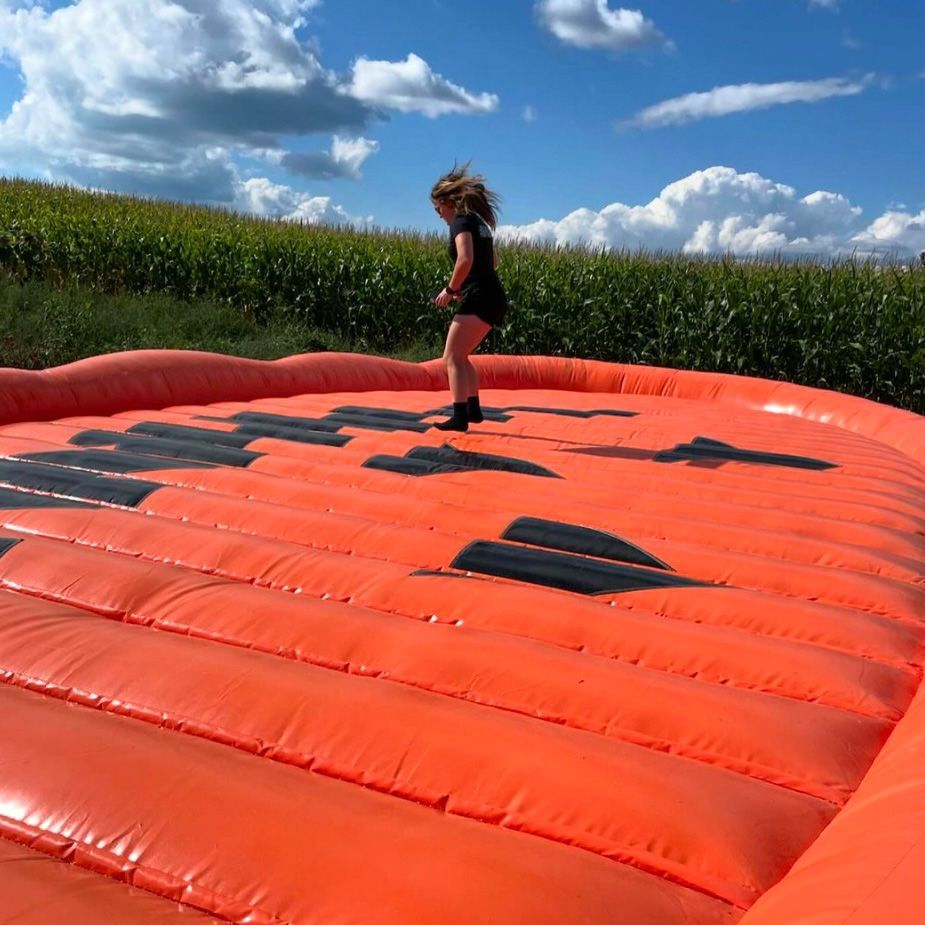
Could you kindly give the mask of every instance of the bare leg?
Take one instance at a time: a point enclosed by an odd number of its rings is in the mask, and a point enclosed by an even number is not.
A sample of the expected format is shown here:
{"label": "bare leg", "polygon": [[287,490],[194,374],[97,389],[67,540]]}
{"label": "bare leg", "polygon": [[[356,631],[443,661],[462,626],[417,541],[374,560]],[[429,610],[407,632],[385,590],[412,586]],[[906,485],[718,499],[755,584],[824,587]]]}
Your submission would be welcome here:
{"label": "bare leg", "polygon": [[[453,416],[447,420],[433,425],[440,430],[465,432],[468,428],[469,419],[468,408],[470,396],[477,395],[478,381],[475,369],[468,356],[479,344],[492,327],[474,315],[455,315],[450,326],[443,358],[447,369],[448,381],[453,397]],[[481,422],[481,414],[474,419]]]}
{"label": "bare leg", "polygon": [[443,358],[447,369],[449,385],[454,403],[465,402],[470,395],[476,395],[478,391],[478,380],[475,368],[468,357],[491,330],[491,326],[474,315],[455,315],[452,321],[447,337]]}
{"label": "bare leg", "polygon": [[478,396],[478,391],[479,391],[477,370],[471,360],[467,356],[468,374],[468,378],[467,397]]}

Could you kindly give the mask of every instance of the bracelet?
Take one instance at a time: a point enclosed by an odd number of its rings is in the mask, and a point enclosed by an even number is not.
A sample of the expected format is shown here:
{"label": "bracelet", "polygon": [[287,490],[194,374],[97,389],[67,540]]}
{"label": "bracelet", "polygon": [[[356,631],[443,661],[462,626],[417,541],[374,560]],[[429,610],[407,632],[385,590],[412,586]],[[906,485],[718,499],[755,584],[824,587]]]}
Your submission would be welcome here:
{"label": "bracelet", "polygon": [[445,289],[447,293],[454,296],[459,294],[459,290],[454,289],[448,285],[446,285]]}

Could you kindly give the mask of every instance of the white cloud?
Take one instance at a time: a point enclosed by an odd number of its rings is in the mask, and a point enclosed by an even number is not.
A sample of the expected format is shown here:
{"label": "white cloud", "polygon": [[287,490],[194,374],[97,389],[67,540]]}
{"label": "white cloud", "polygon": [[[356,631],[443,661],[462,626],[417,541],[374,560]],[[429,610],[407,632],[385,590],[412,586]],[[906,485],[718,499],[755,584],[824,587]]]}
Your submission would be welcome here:
{"label": "white cloud", "polygon": [[809,0],[809,4],[810,8],[820,8],[838,11],[840,0]]}
{"label": "white cloud", "polygon": [[285,153],[277,162],[292,172],[313,178],[330,179],[341,177],[361,179],[360,169],[365,161],[379,149],[379,143],[365,138],[347,138],[335,135],[333,139],[331,150],[327,152]]}
{"label": "white cloud", "polygon": [[351,225],[360,227],[372,224],[372,216],[359,217],[350,215],[341,207],[332,203],[330,197],[310,195],[287,186],[276,184],[265,178],[252,178],[236,184],[234,205],[238,210],[262,216],[309,224]]}
{"label": "white cloud", "polygon": [[[0,168],[89,187],[174,199],[192,199],[309,221],[368,222],[348,215],[330,200],[271,182],[252,167],[261,161],[312,179],[360,178],[363,164],[379,150],[379,143],[363,135],[364,128],[386,118],[383,107],[439,115],[448,112],[487,112],[498,107],[497,96],[470,93],[433,72],[418,55],[398,63],[358,60],[351,74],[341,77],[322,66],[316,44],[299,36],[318,0],[77,0],[56,8],[27,0],[0,0],[0,56],[20,71],[24,90],[5,118],[0,115]],[[286,150],[283,137],[328,136],[328,149]]]}
{"label": "white cloud", "polygon": [[925,252],[925,208],[916,215],[903,211],[887,211],[852,239],[861,250],[892,250],[913,255]]}
{"label": "white cloud", "polygon": [[[46,171],[79,183],[161,196],[228,202],[235,194],[228,159],[231,152],[260,153],[280,147],[280,136],[332,133],[351,138],[380,115],[344,91],[342,82],[322,66],[312,49],[295,37],[318,0],[144,0],[80,0],[55,10],[5,1],[0,8],[0,51],[21,70],[25,91],[0,125],[0,164]],[[371,146],[347,150],[336,140],[330,156],[332,167],[346,177],[355,174]],[[208,151],[224,150],[226,158],[209,157]]]}
{"label": "white cloud", "polygon": [[542,219],[523,226],[501,225],[498,230],[499,240],[523,240],[549,244],[713,254],[730,252],[742,256],[775,253],[796,256],[898,255],[913,256],[925,247],[925,210],[917,216],[889,211],[864,229],[860,210],[841,194],[819,190],[799,198],[795,189],[753,173],[740,173],[729,167],[716,166],[695,172],[665,187],[657,197],[644,205],[610,204],[597,211],[583,207],[558,220]]}
{"label": "white cloud", "polygon": [[385,107],[405,112],[419,112],[431,118],[451,113],[462,114],[476,114],[494,111],[498,105],[498,96],[488,93],[473,94],[434,73],[425,60],[411,52],[405,60],[396,62],[370,60],[362,56],[354,63],[352,81],[349,87],[349,94],[368,105]]}
{"label": "white cloud", "polygon": [[661,102],[643,110],[623,125],[648,128],[687,123],[706,118],[721,116],[795,102],[813,103],[835,96],[855,95],[864,91],[873,81],[873,75],[852,81],[844,78],[831,78],[815,81],[792,81],[764,84],[751,83],[716,87],[707,92],[691,93]]}
{"label": "white cloud", "polygon": [[527,122],[531,123],[536,121],[538,117],[537,110],[531,105],[527,105],[522,112],[522,119]]}
{"label": "white cloud", "polygon": [[660,43],[668,48],[674,47],[657,28],[653,22],[645,18],[641,11],[622,8],[610,10],[607,0],[537,0],[534,9],[541,24],[564,43],[587,49],[599,48],[621,51]]}

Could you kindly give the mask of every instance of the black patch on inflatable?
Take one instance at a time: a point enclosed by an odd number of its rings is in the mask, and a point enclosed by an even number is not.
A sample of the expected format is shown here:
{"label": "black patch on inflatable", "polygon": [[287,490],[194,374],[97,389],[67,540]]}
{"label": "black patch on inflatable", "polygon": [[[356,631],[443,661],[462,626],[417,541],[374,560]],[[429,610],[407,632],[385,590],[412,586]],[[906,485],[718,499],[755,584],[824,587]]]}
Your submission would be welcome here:
{"label": "black patch on inflatable", "polygon": [[63,495],[82,500],[104,502],[127,507],[135,507],[149,495],[163,486],[141,480],[119,479],[40,463],[0,460],[0,481],[15,487]]}
{"label": "black patch on inflatable", "polygon": [[348,412],[332,412],[326,415],[323,420],[347,427],[377,431],[406,431],[418,433],[423,433],[430,429],[431,425],[419,421],[398,418],[380,412],[387,409],[368,409],[357,408]]}
{"label": "black patch on inflatable", "polygon": [[680,444],[670,450],[657,453],[653,459],[657,462],[693,461],[731,461],[814,470],[823,470],[836,468],[840,465],[815,458],[743,449],[707,437],[697,436],[690,443]]}
{"label": "black patch on inflatable", "polygon": [[351,439],[348,435],[343,435],[327,432],[302,430],[258,423],[247,423],[239,424],[234,431],[227,431],[183,425],[158,422],[142,422],[129,428],[127,433],[173,439],[190,439],[221,446],[229,446],[243,449],[252,442],[263,437],[269,437],[302,443],[342,446]]}
{"label": "black patch on inflatable", "polygon": [[[507,421],[513,418],[512,412],[540,413],[588,419],[595,416],[606,415],[624,417],[632,417],[637,416],[639,412],[632,412],[608,409],[584,411],[571,409],[549,408],[534,406],[512,406],[505,408],[483,407],[481,409],[484,417],[488,420]],[[429,416],[443,413],[452,414],[453,410],[452,404],[427,412]]]}
{"label": "black patch on inflatable", "polygon": [[126,429],[126,434],[169,439],[184,440],[243,449],[253,438],[233,432],[155,422],[143,422]]}
{"label": "black patch on inflatable", "polygon": [[279,427],[296,427],[307,430],[339,431],[341,427],[353,427],[362,430],[409,430],[422,435],[431,425],[421,423],[422,414],[418,414],[412,411],[398,411],[391,408],[367,408],[360,405],[343,405],[319,418],[304,418],[290,417],[284,414],[269,414],[258,411],[240,411],[226,418],[198,415],[199,420],[218,421],[241,421],[250,423],[273,424]]}
{"label": "black patch on inflatable", "polygon": [[[376,407],[350,406],[340,406],[333,410],[326,418],[340,420],[342,416],[357,420],[370,420],[374,429],[405,430],[422,433],[432,428],[433,423],[424,423],[425,418],[444,413],[452,414],[452,406],[419,412]],[[487,419],[503,421],[510,420],[509,416],[498,413],[495,409],[483,409],[483,413]]]}
{"label": "black patch on inflatable", "polygon": [[313,430],[283,427],[277,425],[255,424],[245,422],[237,426],[237,432],[249,435],[251,440],[265,437],[297,443],[342,447],[354,439],[352,435],[336,433],[330,430]]}
{"label": "black patch on inflatable", "polygon": [[[286,415],[260,412],[238,412],[228,416],[196,415],[193,419],[253,425],[260,424],[272,428],[297,428],[301,431],[337,431],[343,427],[384,432],[404,431],[423,433],[433,428],[433,423],[425,423],[424,419],[435,415],[452,413],[452,405],[420,412],[381,407],[346,405],[336,407],[320,418],[291,417]],[[545,413],[586,419],[596,416],[634,417],[639,413],[610,409],[581,411],[569,409],[523,406],[506,408],[482,407],[484,420],[502,423],[510,420],[514,411]],[[297,439],[286,434],[269,430],[258,435],[285,439]],[[258,433],[250,427],[242,427],[237,428],[236,433]],[[300,442],[327,442],[318,440],[304,440]],[[329,445],[343,445],[332,441]],[[344,442],[352,438],[345,436]]]}
{"label": "black patch on inflatable", "polygon": [[671,567],[639,547],[609,532],[591,528],[532,517],[523,516],[517,519],[500,535],[502,539],[534,546],[671,571]]}
{"label": "black patch on inflatable", "polygon": [[143,471],[153,471],[175,469],[213,469],[217,467],[204,463],[197,463],[173,461],[158,457],[140,455],[111,450],[98,450],[86,449],[42,452],[19,455],[18,459],[50,464],[73,468],[117,474],[128,474]]}
{"label": "black patch on inflatable", "polygon": [[422,476],[456,472],[489,470],[552,478],[562,478],[556,473],[525,460],[480,453],[459,451],[449,447],[419,447],[411,449],[404,457],[385,454],[376,454],[362,463],[363,467],[379,469],[412,476]]}
{"label": "black patch on inflatable", "polygon": [[95,506],[83,501],[58,498],[5,488],[0,488],[0,510],[12,510],[46,508],[86,508]]}
{"label": "black patch on inflatable", "polygon": [[367,406],[340,406],[333,409],[331,413],[336,414],[358,415],[362,416],[371,415],[382,418],[389,418],[404,423],[420,423],[427,412],[414,412],[396,409],[365,407]]}
{"label": "black patch on inflatable", "polygon": [[[377,431],[405,431],[423,433],[432,428],[434,423],[425,423],[424,419],[435,415],[453,413],[452,405],[418,412],[380,407],[345,405],[336,407],[320,418],[305,418],[261,412],[238,412],[226,417],[206,415],[198,415],[193,419],[227,422],[242,422],[257,423],[286,428],[296,427],[308,430],[328,430],[335,431],[342,427],[347,427]],[[639,412],[606,409],[582,411],[569,409],[526,406],[514,406],[507,408],[482,407],[482,412],[486,421],[505,422],[511,419],[511,412],[531,412],[552,414],[585,419],[597,416],[635,417]],[[264,436],[277,436],[267,432]],[[279,435],[281,439],[290,439],[283,435]]]}
{"label": "black patch on inflatable", "polygon": [[70,444],[82,446],[116,446],[122,451],[150,456],[210,463],[217,465],[244,468],[265,454],[230,447],[220,446],[189,439],[164,439],[103,430],[86,430],[69,439]]}
{"label": "black patch on inflatable", "polygon": [[22,541],[21,539],[16,539],[0,538],[0,558],[7,552]]}
{"label": "black patch on inflatable", "polygon": [[511,412],[514,411],[550,414],[587,419],[598,416],[633,417],[638,416],[639,412],[634,412],[611,409],[589,410],[581,410],[527,406],[512,406],[504,410]]}
{"label": "black patch on inflatable", "polygon": [[562,478],[557,473],[529,461],[513,457],[458,450],[448,445],[440,447],[415,447],[407,453],[407,457],[457,466],[470,470],[480,470],[503,471],[550,478]]}
{"label": "black patch on inflatable", "polygon": [[385,454],[376,454],[362,463],[362,467],[387,471],[399,474],[417,477],[445,473],[468,471],[465,467],[461,466],[444,464],[422,460]]}
{"label": "black patch on inflatable", "polygon": [[340,425],[313,418],[292,417],[274,413],[241,411],[226,417],[203,415],[192,416],[194,420],[205,420],[217,422],[253,425],[266,425],[300,431],[336,433],[340,429]]}
{"label": "black patch on inflatable", "polygon": [[490,541],[477,540],[467,546],[456,556],[451,567],[461,570],[496,576],[588,595],[614,594],[647,589],[704,586],[700,582],[662,571],[617,564],[565,553],[531,549]]}
{"label": "black patch on inflatable", "polygon": [[[532,406],[510,406],[505,408],[493,408],[482,407],[483,416],[488,420],[503,422],[512,419],[512,412],[540,413],[587,419],[597,416],[635,417],[640,413],[613,409],[581,410]],[[453,407],[449,405],[426,413],[430,415],[441,413],[453,414]]]}
{"label": "black patch on inflatable", "polygon": [[[343,427],[380,431],[392,431],[401,430],[424,433],[432,426],[421,423],[423,415],[411,412],[405,412],[389,409],[355,406],[342,406],[317,419],[292,417],[284,415],[255,412],[239,412],[229,417],[197,416],[198,420],[206,420],[267,425],[286,428],[296,428],[304,432],[318,431],[337,432]],[[350,440],[350,435],[344,435],[343,442]],[[336,443],[331,445],[344,445]]]}

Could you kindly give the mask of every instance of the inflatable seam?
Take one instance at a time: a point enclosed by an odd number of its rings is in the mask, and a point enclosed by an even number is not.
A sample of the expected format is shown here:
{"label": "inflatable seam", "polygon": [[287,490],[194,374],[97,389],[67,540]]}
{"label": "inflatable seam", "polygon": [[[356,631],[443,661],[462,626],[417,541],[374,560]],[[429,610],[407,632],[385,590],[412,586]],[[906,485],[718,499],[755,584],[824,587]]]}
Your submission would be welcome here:
{"label": "inflatable seam", "polygon": [[[605,731],[578,724],[573,717],[543,715],[513,706],[443,690],[397,676],[390,667],[354,673],[366,678],[405,685],[437,695],[451,697],[489,709],[510,712],[534,721],[546,722],[605,739],[614,739],[630,745],[663,753],[676,759],[692,761],[819,800],[837,807],[843,805],[845,798],[839,799],[806,785],[800,787],[793,778],[788,782],[781,779],[784,775],[778,770],[753,761],[746,763],[720,752],[692,748],[675,742],[636,733],[631,729],[611,728]],[[314,659],[307,655],[262,647],[215,633],[198,632],[190,625],[182,626],[156,618],[143,617],[127,611],[116,612],[90,609],[65,600],[10,584],[0,576],[0,587],[16,593],[64,604],[97,616],[234,646],[252,649],[289,660],[302,662],[326,669],[352,673],[350,664],[332,664],[329,660]]]}
{"label": "inflatable seam", "polygon": [[[695,674],[660,666],[644,665],[645,669],[659,672],[671,676],[682,677],[708,684],[719,685],[805,703],[815,703],[856,715],[869,717],[882,716],[894,718],[892,712],[865,711],[852,706],[819,698],[812,699],[797,692],[755,683],[740,679],[730,679],[724,676],[714,676],[702,669]],[[358,555],[354,552],[336,549],[324,544],[315,544],[307,543],[293,543],[300,548],[312,549],[327,554],[349,557]],[[593,658],[602,658],[636,666],[640,665],[638,660],[619,654],[605,655],[582,651],[583,654]],[[412,619],[420,619],[419,615],[400,607],[388,611],[370,603],[364,603],[363,607],[380,612],[389,613]],[[162,514],[125,509],[115,506],[111,509],[126,513],[134,513],[161,518],[173,525],[183,526],[183,522]],[[219,574],[224,577],[248,583],[258,583],[249,575],[226,571]],[[518,638],[530,639],[540,644],[563,648],[560,644],[524,634],[503,633]],[[94,550],[101,548],[91,541],[64,539],[76,546]],[[473,541],[459,553],[460,568],[467,567],[463,559],[472,546],[484,545],[484,541]],[[43,534],[36,528],[29,528],[34,536],[60,543],[63,539],[47,534]],[[223,528],[236,535],[244,537],[261,534],[248,533],[226,524]],[[406,564],[372,556],[359,556],[372,561],[382,561],[400,565]],[[123,551],[111,545],[108,551],[121,555],[133,556],[133,553]],[[153,557],[151,561],[169,565],[169,560]],[[274,590],[289,590],[270,583],[266,586]],[[508,547],[512,550],[530,552],[524,547]],[[7,525],[8,529],[15,531],[18,529],[15,522]],[[588,559],[589,564],[605,565],[595,559]],[[667,578],[670,573],[654,572],[654,576],[663,575]],[[564,555],[555,553],[543,553],[548,556]],[[857,655],[849,653],[850,658],[863,658]],[[504,632],[500,630],[482,630],[486,632]],[[687,580],[678,578],[673,581],[679,583]],[[551,592],[556,593],[557,588],[548,588]],[[677,620],[680,625],[689,621]],[[203,572],[203,570],[193,568],[193,571]],[[760,635],[749,633],[750,637]],[[290,541],[277,541],[285,544]],[[185,565],[180,565],[184,568],[192,568]],[[202,528],[197,524],[193,525],[197,528]],[[278,542],[273,539],[268,542]],[[738,632],[748,632],[746,629]],[[581,651],[576,648],[571,651]],[[607,605],[602,601],[601,606]]]}
{"label": "inflatable seam", "polygon": [[[0,814],[0,838],[22,845],[54,859],[148,892],[154,895],[207,913],[218,920],[233,923],[245,920],[251,925],[286,925],[285,921],[259,907],[234,901],[214,891],[194,887],[190,882],[143,865],[128,861],[115,854],[17,820]],[[155,888],[155,884],[165,887],[160,890]]]}
{"label": "inflatable seam", "polygon": [[[249,743],[249,748],[234,734],[202,722],[193,717],[172,716],[159,710],[121,700],[115,701],[75,689],[47,685],[33,678],[25,678],[13,672],[0,670],[0,681],[42,696],[48,696],[76,706],[93,709],[153,725],[159,728],[201,739],[312,773],[346,784],[363,788],[397,799],[426,806],[431,809],[488,826],[520,833],[593,854],[661,878],[742,909],[746,906],[731,896],[710,888],[693,878],[683,877],[673,869],[675,865],[659,863],[657,856],[647,859],[644,853],[621,847],[601,851],[582,843],[584,833],[572,830],[561,837],[540,831],[534,826],[505,825],[500,811],[490,816],[449,808],[449,794],[434,795],[429,803],[420,795],[406,795],[396,788],[381,787],[362,780],[363,770],[336,766],[326,759],[323,764],[314,756],[295,752],[264,741]],[[0,814],[0,837],[4,836],[4,817]]]}
{"label": "inflatable seam", "polygon": [[[617,653],[605,655],[588,651],[582,647],[570,647],[540,637],[512,633],[496,629],[480,629],[481,632],[499,634],[557,648],[564,648],[591,658],[599,658],[653,671],[673,677],[679,677],[705,684],[726,687],[807,704],[815,704],[854,715],[870,718],[888,718],[895,721],[894,713],[874,710],[865,711],[845,704],[832,702],[823,698],[812,699],[797,692],[774,688],[740,679],[730,679],[725,676],[712,674],[702,667],[695,672],[687,672],[656,665],[641,665],[639,659]],[[176,566],[204,574],[216,574],[223,578],[262,587],[276,591],[292,591],[287,587],[282,587],[272,582],[262,582],[247,574],[225,570],[212,572],[162,558],[139,555],[121,550],[114,545],[109,545],[104,551],[120,555],[151,561],[168,566]],[[324,544],[306,543],[295,545],[327,554],[348,557],[356,557],[398,565],[405,565],[406,563],[369,556],[360,556],[355,552],[336,549]],[[49,534],[42,534],[38,529],[30,528],[31,535],[53,542],[66,542],[80,548],[103,551],[101,547],[88,540],[59,538]],[[362,606],[369,610],[416,620],[423,619],[420,615],[401,607],[386,610],[370,602],[364,602]],[[158,514],[114,506],[110,509],[125,513],[133,513],[160,518],[178,526],[183,526],[183,522]],[[471,546],[484,545],[484,541],[474,541],[459,552],[460,569],[466,567],[464,558]],[[260,534],[248,533],[225,524],[222,528],[238,536],[257,536],[263,538]],[[673,583],[702,584],[686,579],[676,578]],[[554,593],[569,593],[550,586],[542,589]],[[451,577],[454,573],[431,570],[436,575]],[[681,625],[691,622],[668,616]],[[325,595],[308,592],[317,599],[323,599]],[[15,531],[17,527],[15,523],[7,525],[7,529]],[[668,577],[671,573],[653,572],[655,576],[664,575]],[[751,636],[761,636],[745,630],[738,630]],[[528,551],[526,547],[511,547],[511,549]],[[588,559],[588,563],[605,564],[593,559]],[[853,653],[846,653],[849,657],[864,658]],[[608,591],[597,591],[598,595],[605,596]],[[653,612],[646,611],[647,615],[660,615]],[[601,601],[600,606],[607,606],[606,601]],[[193,527],[202,528],[199,524],[193,523]],[[288,543],[284,541],[267,540],[273,542]],[[551,556],[564,554],[547,553]],[[511,578],[515,582],[521,579]],[[509,580],[503,576],[501,580]]]}

